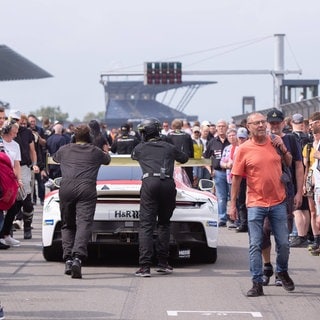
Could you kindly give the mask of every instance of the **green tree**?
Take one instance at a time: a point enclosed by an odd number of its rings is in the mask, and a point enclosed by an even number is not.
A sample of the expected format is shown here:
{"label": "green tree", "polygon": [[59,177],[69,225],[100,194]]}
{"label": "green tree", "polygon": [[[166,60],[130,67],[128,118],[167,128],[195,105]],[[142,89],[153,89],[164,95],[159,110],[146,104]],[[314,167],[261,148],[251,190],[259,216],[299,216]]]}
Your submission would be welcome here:
{"label": "green tree", "polygon": [[101,111],[97,113],[96,114],[92,112],[87,113],[84,117],[83,120],[83,122],[90,122],[92,120],[96,120],[100,122],[104,121],[104,111]]}
{"label": "green tree", "polygon": [[36,111],[30,112],[36,115],[39,119],[42,119],[46,117],[50,119],[51,122],[59,121],[60,122],[64,122],[69,118],[69,114],[67,113],[63,113],[60,108],[60,106],[49,106],[45,107],[42,107]]}

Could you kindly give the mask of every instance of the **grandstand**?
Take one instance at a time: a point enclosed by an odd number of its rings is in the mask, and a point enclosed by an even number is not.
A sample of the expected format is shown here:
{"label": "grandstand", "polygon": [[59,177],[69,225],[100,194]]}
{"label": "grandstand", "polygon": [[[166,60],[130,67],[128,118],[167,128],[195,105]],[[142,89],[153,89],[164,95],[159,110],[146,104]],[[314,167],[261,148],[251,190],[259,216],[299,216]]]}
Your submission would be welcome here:
{"label": "grandstand", "polygon": [[[296,113],[303,115],[304,119],[308,119],[315,112],[320,112],[320,98],[318,94],[319,79],[308,79],[290,80],[284,79],[280,88],[280,102],[279,108],[283,113],[285,117],[289,117]],[[249,113],[244,114],[236,115],[232,117],[235,124],[239,125],[243,119],[247,118]],[[267,109],[257,110],[256,111],[265,115],[274,108],[265,108]],[[297,92],[303,95],[296,101]]]}
{"label": "grandstand", "polygon": [[[174,118],[185,119],[192,122],[198,119],[198,115],[188,115],[184,113],[184,110],[198,89],[203,86],[217,83],[212,81],[186,81],[181,83],[169,84],[145,85],[143,81],[110,81],[111,75],[110,75],[101,75],[101,82],[104,86],[106,107],[105,120],[109,128],[118,127],[123,123],[129,121],[135,125],[143,119],[150,117],[154,117],[160,120],[161,122],[166,121],[171,122]],[[172,107],[172,101],[179,95],[177,106]],[[162,101],[157,100],[160,95],[162,95]],[[105,76],[108,78],[105,80]]]}

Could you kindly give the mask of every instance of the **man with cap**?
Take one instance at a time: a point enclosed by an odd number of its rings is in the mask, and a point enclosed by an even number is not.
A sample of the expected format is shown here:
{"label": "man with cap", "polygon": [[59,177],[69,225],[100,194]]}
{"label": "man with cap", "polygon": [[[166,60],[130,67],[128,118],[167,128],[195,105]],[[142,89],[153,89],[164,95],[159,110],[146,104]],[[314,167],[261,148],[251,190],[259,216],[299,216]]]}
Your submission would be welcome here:
{"label": "man with cap", "polygon": [[292,124],[292,132],[297,140],[300,144],[301,146],[302,151],[303,149],[303,148],[307,143],[312,142],[312,140],[309,134],[306,133],[305,123],[304,118],[301,114],[294,114],[292,117],[291,126]]}
{"label": "man with cap", "polygon": [[[279,109],[274,109],[267,114],[267,119],[271,136],[271,140],[280,137],[287,151],[288,151],[286,155],[282,155],[282,161],[286,162],[286,165],[290,168],[292,180],[289,188],[287,188],[286,196],[288,228],[289,234],[292,232],[293,226],[293,211],[299,208],[302,203],[303,185],[304,173],[302,161],[302,152],[300,146],[292,135],[283,133],[284,124],[284,115]],[[262,253],[264,261],[264,270],[263,285],[268,285],[269,280],[273,273],[273,268],[270,260],[271,248],[271,240],[270,242],[271,229],[269,219],[266,219],[264,225],[264,238],[262,248]],[[281,286],[282,284],[276,273],[276,286]],[[292,159],[290,162],[289,159],[288,154],[290,154]]]}
{"label": "man with cap", "polygon": [[135,146],[139,143],[139,139],[135,136],[129,134],[130,130],[130,125],[127,123],[125,123],[121,125],[120,129],[120,133],[115,139],[111,146],[111,151],[112,153],[123,154],[131,154]]}

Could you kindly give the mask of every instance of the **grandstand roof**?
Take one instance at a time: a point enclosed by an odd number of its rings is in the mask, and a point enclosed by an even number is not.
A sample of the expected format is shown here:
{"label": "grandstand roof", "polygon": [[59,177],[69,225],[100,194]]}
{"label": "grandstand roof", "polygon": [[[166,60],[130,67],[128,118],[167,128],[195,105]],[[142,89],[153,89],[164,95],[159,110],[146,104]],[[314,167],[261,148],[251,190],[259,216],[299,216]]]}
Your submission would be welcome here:
{"label": "grandstand roof", "polygon": [[5,45],[0,45],[0,81],[23,80],[34,79],[38,79],[52,77],[52,75],[46,71],[36,65],[16,52]]}
{"label": "grandstand roof", "polygon": [[179,84],[164,84],[150,85],[146,85],[141,81],[106,81],[104,85],[105,89],[108,93],[119,94],[125,94],[138,93],[136,92],[143,93],[149,93],[155,95],[159,93],[167,91],[172,89],[176,89],[184,87],[208,85],[218,83],[215,81],[184,81]]}

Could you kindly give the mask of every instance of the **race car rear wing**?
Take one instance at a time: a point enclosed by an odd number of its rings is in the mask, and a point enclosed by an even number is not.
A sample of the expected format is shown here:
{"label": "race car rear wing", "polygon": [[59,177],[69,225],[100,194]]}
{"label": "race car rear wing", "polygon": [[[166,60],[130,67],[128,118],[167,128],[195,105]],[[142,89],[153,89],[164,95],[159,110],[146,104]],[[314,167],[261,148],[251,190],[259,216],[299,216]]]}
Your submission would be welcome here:
{"label": "race car rear wing", "polygon": [[[111,161],[109,165],[112,166],[139,166],[139,165],[138,161],[134,160],[132,160],[130,155],[111,155]],[[183,164],[176,162],[175,164],[176,166],[191,167],[211,166],[211,159],[204,159],[206,158],[199,159],[189,158],[188,162],[187,162]],[[46,166],[47,168],[49,164],[58,164],[53,160],[52,156],[47,155],[46,162]]]}

